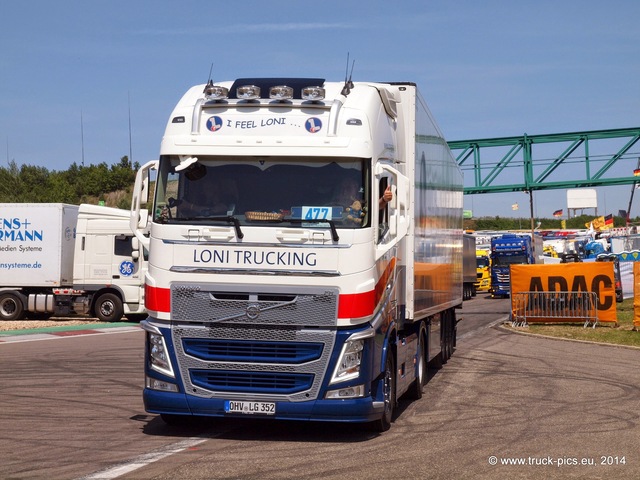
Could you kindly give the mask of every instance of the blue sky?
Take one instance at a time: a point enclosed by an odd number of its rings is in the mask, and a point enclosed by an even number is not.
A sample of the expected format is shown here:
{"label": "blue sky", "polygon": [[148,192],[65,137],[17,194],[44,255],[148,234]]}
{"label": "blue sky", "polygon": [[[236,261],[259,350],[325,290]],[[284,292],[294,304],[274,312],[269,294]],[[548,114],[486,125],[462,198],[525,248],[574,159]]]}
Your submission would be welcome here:
{"label": "blue sky", "polygon": [[[157,158],[165,123],[176,101],[190,86],[206,82],[213,63],[213,80],[230,80],[243,76],[315,76],[338,81],[344,80],[347,52],[355,62],[354,81],[412,81],[417,83],[447,139],[455,140],[640,127],[640,3],[636,0],[518,0],[333,1],[257,1],[228,2],[204,1],[3,0],[0,10],[0,159],[65,171],[71,164],[115,163],[130,152],[129,121],[130,110],[132,159],[141,163]],[[529,216],[529,196],[523,193],[466,197],[464,206],[476,215]],[[631,186],[598,189],[599,215],[627,209]],[[554,210],[566,207],[566,190],[554,190],[534,195],[534,215],[549,218]],[[639,194],[631,215],[640,215]]]}

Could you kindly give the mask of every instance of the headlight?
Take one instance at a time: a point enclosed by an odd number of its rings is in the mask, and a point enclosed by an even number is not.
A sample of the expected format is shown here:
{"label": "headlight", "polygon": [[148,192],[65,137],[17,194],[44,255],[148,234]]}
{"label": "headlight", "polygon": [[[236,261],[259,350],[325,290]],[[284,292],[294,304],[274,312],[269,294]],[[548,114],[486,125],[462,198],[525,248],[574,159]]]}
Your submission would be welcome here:
{"label": "headlight", "polygon": [[364,340],[360,339],[356,340],[349,340],[344,345],[330,383],[331,384],[356,378],[359,377],[362,358],[362,354],[364,347]]}
{"label": "headlight", "polygon": [[161,334],[147,332],[149,352],[149,358],[151,369],[152,369],[161,373],[175,378],[172,366],[169,358],[167,349],[164,338]]}

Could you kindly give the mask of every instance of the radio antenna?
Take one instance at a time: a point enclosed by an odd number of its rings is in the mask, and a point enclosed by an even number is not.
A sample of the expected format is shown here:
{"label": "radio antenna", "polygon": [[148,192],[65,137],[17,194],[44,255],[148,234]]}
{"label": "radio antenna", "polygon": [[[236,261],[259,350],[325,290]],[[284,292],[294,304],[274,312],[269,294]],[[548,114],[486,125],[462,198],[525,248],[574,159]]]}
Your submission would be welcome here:
{"label": "radio antenna", "polygon": [[213,86],[212,75],[213,63],[212,61],[210,68],[208,79],[208,81],[203,92],[204,93],[206,93],[208,88]]}
{"label": "radio antenna", "polygon": [[352,81],[353,67],[354,69],[355,59],[352,63],[351,72],[349,72],[349,52],[347,56],[347,61],[345,77],[345,83],[342,91],[341,94],[345,96],[349,95],[349,94],[351,90],[354,86]]}

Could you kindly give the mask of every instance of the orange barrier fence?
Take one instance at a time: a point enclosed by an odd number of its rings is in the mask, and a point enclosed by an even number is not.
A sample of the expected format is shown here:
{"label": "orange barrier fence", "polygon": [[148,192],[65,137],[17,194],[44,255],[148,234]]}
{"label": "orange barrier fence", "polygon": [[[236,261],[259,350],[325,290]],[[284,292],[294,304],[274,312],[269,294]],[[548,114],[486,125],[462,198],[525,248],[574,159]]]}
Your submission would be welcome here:
{"label": "orange barrier fence", "polygon": [[533,322],[550,323],[583,323],[585,328],[589,326],[595,327],[598,321],[597,302],[597,295],[592,292],[524,292],[512,293],[511,299],[512,303],[512,326],[524,327]]}
{"label": "orange barrier fence", "polygon": [[613,262],[582,262],[579,263],[519,265],[511,265],[511,278],[512,312],[514,294],[521,293],[541,292],[556,293],[594,293],[596,300],[597,318],[598,322],[610,322],[617,323],[617,316]]}

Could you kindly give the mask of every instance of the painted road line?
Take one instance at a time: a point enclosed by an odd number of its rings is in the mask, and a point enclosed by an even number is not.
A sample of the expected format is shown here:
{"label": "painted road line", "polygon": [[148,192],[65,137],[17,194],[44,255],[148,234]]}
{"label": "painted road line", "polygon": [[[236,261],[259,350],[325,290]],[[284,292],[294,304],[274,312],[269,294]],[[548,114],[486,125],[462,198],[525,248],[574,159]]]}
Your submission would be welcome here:
{"label": "painted road line", "polygon": [[192,437],[160,449],[154,452],[143,454],[125,463],[82,477],[77,480],[110,480],[126,474],[169,456],[176,454],[205,442],[211,438]]}

